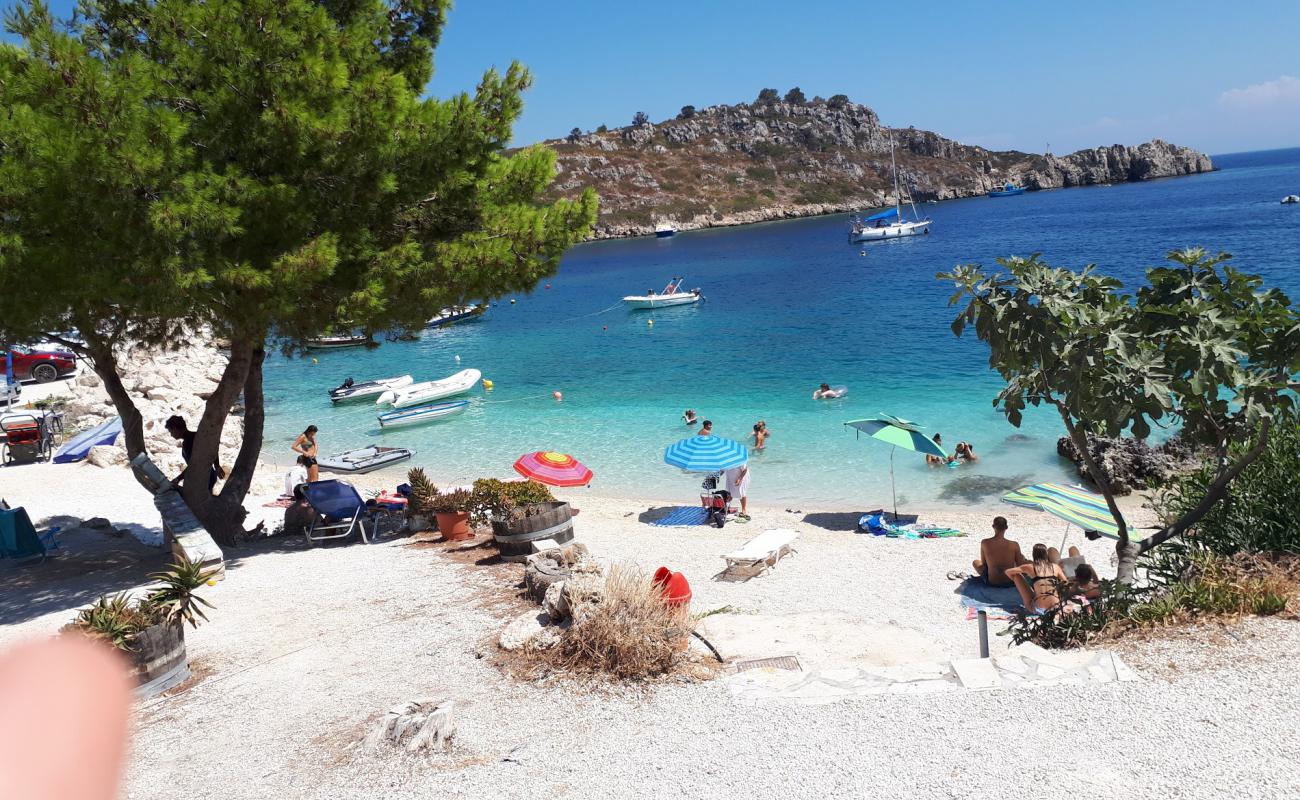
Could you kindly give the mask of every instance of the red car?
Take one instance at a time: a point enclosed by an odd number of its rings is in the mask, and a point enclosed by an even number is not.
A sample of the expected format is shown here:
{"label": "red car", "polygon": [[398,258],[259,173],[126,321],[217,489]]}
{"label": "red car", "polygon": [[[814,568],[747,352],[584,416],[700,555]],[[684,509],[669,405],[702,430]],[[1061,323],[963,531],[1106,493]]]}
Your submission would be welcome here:
{"label": "red car", "polygon": [[33,380],[39,383],[47,383],[73,374],[76,370],[76,360],[74,354],[64,351],[54,351],[34,350],[30,348],[16,345],[9,348],[14,378],[19,381]]}

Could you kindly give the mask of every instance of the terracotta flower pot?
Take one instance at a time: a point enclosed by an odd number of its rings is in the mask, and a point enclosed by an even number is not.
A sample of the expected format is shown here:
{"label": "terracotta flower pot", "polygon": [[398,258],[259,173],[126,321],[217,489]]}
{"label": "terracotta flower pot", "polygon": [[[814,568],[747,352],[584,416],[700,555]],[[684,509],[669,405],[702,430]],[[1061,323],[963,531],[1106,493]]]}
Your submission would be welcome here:
{"label": "terracotta flower pot", "polygon": [[470,512],[452,512],[450,513],[437,513],[436,516],[438,529],[445,541],[458,541],[472,538],[473,534],[469,524]]}

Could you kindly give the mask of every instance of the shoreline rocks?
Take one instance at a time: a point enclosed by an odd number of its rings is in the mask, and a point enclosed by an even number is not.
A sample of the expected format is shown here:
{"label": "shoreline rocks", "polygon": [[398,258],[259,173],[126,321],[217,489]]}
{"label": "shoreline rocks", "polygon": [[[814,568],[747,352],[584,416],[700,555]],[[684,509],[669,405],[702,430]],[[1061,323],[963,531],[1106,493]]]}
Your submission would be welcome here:
{"label": "shoreline rocks", "polygon": [[[1134,438],[1089,437],[1089,451],[1093,459],[1106,476],[1116,496],[1130,495],[1134,490],[1150,488],[1178,473],[1194,469],[1201,464],[1201,451],[1180,436],[1176,436],[1154,447]],[[1081,478],[1095,484],[1070,436],[1058,438],[1057,451],[1059,455],[1075,463]]]}
{"label": "shoreline rocks", "polygon": [[[167,476],[178,474],[184,468],[178,444],[165,429],[166,418],[180,414],[194,430],[203,412],[205,402],[217,385],[228,358],[209,337],[195,336],[192,342],[168,350],[126,345],[119,354],[119,364],[133,366],[123,372],[122,381],[142,416],[146,448],[151,458]],[[85,430],[118,415],[98,375],[84,367],[77,377],[66,384],[71,393],[64,401],[65,427],[70,431]],[[220,460],[223,466],[231,467],[242,441],[243,429],[241,416],[231,414],[222,433]],[[127,463],[125,444],[120,436],[116,445],[92,447],[86,462],[100,468],[125,467]]]}

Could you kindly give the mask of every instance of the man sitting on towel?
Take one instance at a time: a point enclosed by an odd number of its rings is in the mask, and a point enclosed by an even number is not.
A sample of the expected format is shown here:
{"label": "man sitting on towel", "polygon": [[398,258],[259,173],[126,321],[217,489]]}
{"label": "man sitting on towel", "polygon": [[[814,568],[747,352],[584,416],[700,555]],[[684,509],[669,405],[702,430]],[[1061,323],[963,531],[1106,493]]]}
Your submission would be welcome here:
{"label": "man sitting on towel", "polygon": [[973,562],[973,567],[977,574],[990,586],[1012,586],[1013,582],[1006,574],[1006,570],[1029,563],[1023,555],[1017,542],[1006,538],[1008,523],[1005,517],[996,516],[992,524],[994,533],[992,537],[981,540],[980,557]]}

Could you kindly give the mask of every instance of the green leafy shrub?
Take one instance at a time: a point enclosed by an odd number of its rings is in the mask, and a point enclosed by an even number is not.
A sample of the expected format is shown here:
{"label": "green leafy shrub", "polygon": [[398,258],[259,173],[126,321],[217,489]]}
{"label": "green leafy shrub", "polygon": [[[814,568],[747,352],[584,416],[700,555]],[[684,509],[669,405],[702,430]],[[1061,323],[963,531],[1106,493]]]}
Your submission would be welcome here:
{"label": "green leafy shrub", "polygon": [[555,498],[547,486],[534,481],[504,481],[488,478],[475,481],[472,494],[472,512],[479,522],[485,522],[491,519],[504,520],[515,519],[534,515],[537,511],[536,504],[553,502]]}
{"label": "green leafy shrub", "polygon": [[[1300,423],[1293,414],[1279,420],[1264,452],[1246,467],[1232,483],[1226,496],[1216,504],[1181,539],[1167,544],[1160,560],[1153,563],[1160,575],[1167,576],[1187,563],[1194,554],[1202,552],[1225,556],[1241,553],[1300,553],[1300,455]],[[1155,508],[1164,520],[1174,519],[1186,513],[1200,502],[1214,476],[1214,465],[1207,464],[1200,469],[1176,477],[1158,492],[1155,498]],[[1234,448],[1239,455],[1243,445]]]}

